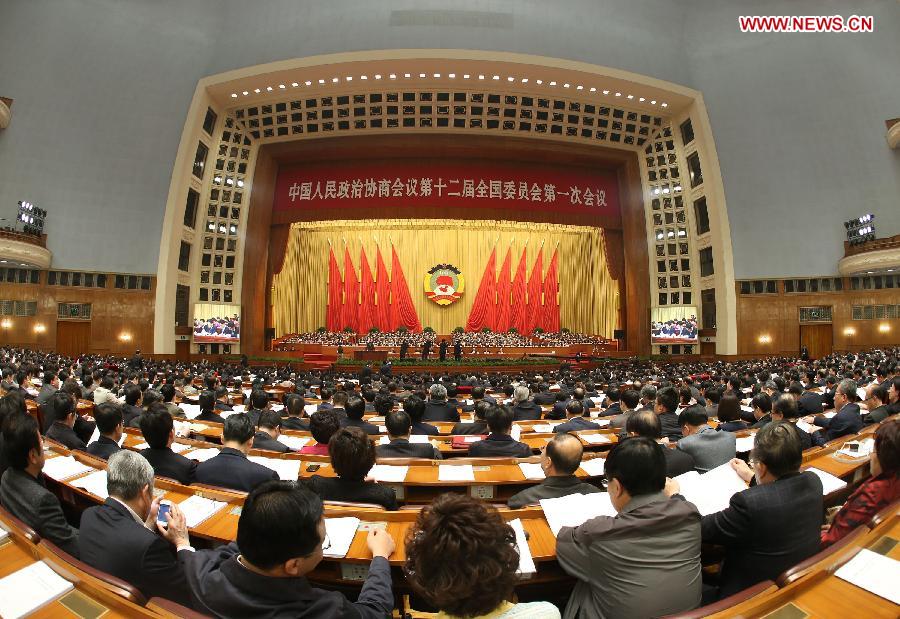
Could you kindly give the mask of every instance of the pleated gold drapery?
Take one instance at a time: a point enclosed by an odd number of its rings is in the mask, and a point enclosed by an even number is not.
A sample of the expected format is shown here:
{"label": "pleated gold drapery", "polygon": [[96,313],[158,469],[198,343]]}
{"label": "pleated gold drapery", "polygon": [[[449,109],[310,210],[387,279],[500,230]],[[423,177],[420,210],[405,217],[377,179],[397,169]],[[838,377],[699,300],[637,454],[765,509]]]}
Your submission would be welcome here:
{"label": "pleated gold drapery", "polygon": [[[324,325],[328,294],[329,240],[333,247],[343,274],[343,248],[348,247],[358,276],[360,249],[364,248],[374,275],[378,247],[390,272],[391,265],[391,243],[395,247],[410,289],[411,295],[423,327],[431,326],[437,333],[450,333],[454,328],[465,325],[491,252],[497,247],[496,265],[499,272],[508,248],[512,247],[511,268],[513,278],[523,248],[527,247],[527,273],[529,277],[539,249],[543,246],[543,274],[545,278],[554,249],[558,246],[559,270],[560,326],[575,331],[611,337],[617,323],[619,302],[618,287],[607,269],[603,237],[600,228],[541,223],[482,220],[404,220],[383,220],[299,222],[291,226],[282,271],[274,276],[272,299],[276,338],[288,333],[313,331]],[[461,270],[465,279],[465,292],[460,300],[448,306],[439,306],[425,297],[424,277],[428,270],[439,263],[449,263]]]}

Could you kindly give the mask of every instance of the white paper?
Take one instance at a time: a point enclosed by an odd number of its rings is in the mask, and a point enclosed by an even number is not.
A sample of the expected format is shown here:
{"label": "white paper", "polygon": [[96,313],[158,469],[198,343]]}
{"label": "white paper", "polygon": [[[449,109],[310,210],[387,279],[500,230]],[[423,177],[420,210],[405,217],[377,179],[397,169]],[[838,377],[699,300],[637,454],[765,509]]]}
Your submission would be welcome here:
{"label": "white paper", "polygon": [[890,601],[896,604],[900,604],[900,589],[897,588],[897,584],[900,580],[900,561],[881,555],[870,550],[863,548],[849,561],[835,572],[836,576],[854,585]]}
{"label": "white paper", "polygon": [[611,442],[611,440],[608,435],[601,433],[595,433],[591,434],[578,434],[578,436],[586,442],[590,444],[607,444]]}
{"label": "white paper", "polygon": [[516,544],[519,554],[519,566],[516,573],[522,575],[527,575],[536,573],[536,567],[529,547],[521,520],[517,518],[508,522],[515,532],[516,540]]}
{"label": "white paper", "polygon": [[291,449],[295,451],[299,451],[303,447],[311,441],[310,437],[303,437],[291,435],[285,435],[281,434],[277,440]]}
{"label": "white paper", "polygon": [[832,412],[824,413],[822,416],[828,419],[830,419],[834,417],[837,413],[836,411],[830,411]]}
{"label": "white paper", "polygon": [[604,474],[605,468],[605,458],[594,458],[589,460],[585,460],[581,462],[581,469],[591,476],[600,476]]}
{"label": "white paper", "polygon": [[299,460],[268,458],[259,456],[248,456],[248,460],[266,467],[278,473],[279,479],[286,481],[295,481],[298,479],[302,462]]}
{"label": "white paper", "polygon": [[[177,453],[181,453],[191,449],[191,445],[186,444],[182,443],[173,442],[170,448],[173,452]],[[149,443],[144,442],[134,446],[134,450],[139,451],[150,448]]]}
{"label": "white paper", "polygon": [[379,464],[375,464],[369,472],[368,476],[375,480],[380,482],[401,483],[406,479],[409,467],[407,466],[398,466]]}
{"label": "white paper", "polygon": [[728,462],[701,475],[695,471],[691,471],[673,478],[679,482],[681,488],[679,492],[685,499],[694,504],[702,516],[719,512],[727,508],[733,495],[746,489],[747,485],[737,474]]}
{"label": "white paper", "polygon": [[615,517],[617,513],[607,492],[600,492],[589,494],[574,494],[556,498],[540,500],[540,504],[551,531],[556,537],[562,527],[576,527],[595,517],[602,516]]}
{"label": "white paper", "polygon": [[220,450],[216,448],[206,448],[204,449],[196,449],[185,455],[188,458],[200,462],[204,462],[218,455]]}
{"label": "white paper", "polygon": [[17,571],[0,580],[0,615],[5,619],[18,619],[44,606],[73,588],[73,584],[57,574],[46,564],[39,561]]}
{"label": "white paper", "polygon": [[185,403],[183,402],[179,405],[184,412],[186,418],[193,420],[201,414],[201,410],[199,405]]}
{"label": "white paper", "polygon": [[279,412],[279,413],[285,409],[285,406],[282,404],[274,403],[270,405],[270,410],[274,412]]}
{"label": "white paper", "polygon": [[736,453],[744,453],[748,452],[752,450],[754,445],[754,435],[749,435],[751,436],[739,437],[736,440]]}
{"label": "white paper", "polygon": [[741,405],[740,408],[743,411],[749,413],[753,413],[754,409],[750,406]]}
{"label": "white paper", "polygon": [[323,540],[323,546],[326,541],[330,543],[329,547],[323,550],[324,556],[334,558],[341,558],[345,557],[349,549],[356,534],[357,529],[360,523],[360,519],[353,517],[343,517],[341,518],[325,518],[326,540]]}
{"label": "white paper", "polygon": [[81,488],[104,500],[108,498],[107,483],[107,470],[97,470],[97,471],[71,482],[71,486]]}
{"label": "white paper", "polygon": [[837,477],[819,469],[812,467],[804,470],[807,472],[811,472],[817,475],[822,482],[823,488],[823,496],[842,489],[847,486],[846,482]]}
{"label": "white paper", "polygon": [[475,481],[473,465],[439,465],[438,481]]}
{"label": "white paper", "polygon": [[514,424],[511,430],[510,435],[515,441],[520,441],[522,430],[520,426]]}
{"label": "white paper", "polygon": [[524,463],[520,462],[518,465],[526,479],[543,480],[546,476],[540,464],[538,463]]}
{"label": "white paper", "polygon": [[421,444],[430,443],[431,436],[427,435],[411,435],[409,438],[409,442],[412,444],[417,443]]}
{"label": "white paper", "polygon": [[318,404],[306,404],[304,407],[304,412],[308,415],[310,415],[316,412],[318,408]]}
{"label": "white paper", "polygon": [[601,427],[601,428],[609,426],[612,420],[610,419],[598,419],[594,421]]}
{"label": "white paper", "polygon": [[860,401],[865,401],[866,399],[866,390],[863,388],[857,388],[856,392],[858,397]]}
{"label": "white paper", "polygon": [[53,479],[59,481],[68,479],[96,469],[79,462],[73,456],[59,456],[46,460],[43,469],[44,474]]}
{"label": "white paper", "polygon": [[537,433],[553,433],[557,424],[537,424],[532,427],[532,432]]}
{"label": "white paper", "polygon": [[207,519],[226,506],[226,502],[209,499],[196,495],[192,495],[177,505],[184,514],[188,528],[194,528]]}
{"label": "white paper", "polygon": [[811,434],[819,430],[819,427],[808,423],[802,420],[798,420],[795,425],[809,434]]}
{"label": "white paper", "polygon": [[[100,434],[99,430],[96,426],[91,436],[86,444],[89,445],[96,441],[100,439]],[[118,442],[120,449],[127,435],[123,433]]]}

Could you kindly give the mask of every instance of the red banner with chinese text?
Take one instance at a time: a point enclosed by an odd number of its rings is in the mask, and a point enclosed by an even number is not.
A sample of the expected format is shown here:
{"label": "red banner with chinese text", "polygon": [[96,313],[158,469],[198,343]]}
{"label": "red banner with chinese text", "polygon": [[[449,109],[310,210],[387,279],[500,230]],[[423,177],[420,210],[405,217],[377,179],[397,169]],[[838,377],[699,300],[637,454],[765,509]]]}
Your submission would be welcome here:
{"label": "red banner with chinese text", "polygon": [[381,162],[357,161],[310,165],[301,164],[282,166],[277,175],[274,205],[275,211],[332,209],[387,206],[413,214],[417,208],[428,207],[506,209],[519,214],[526,212],[552,212],[610,216],[619,216],[619,197],[616,173],[611,170],[568,167],[486,161],[439,160],[435,162],[407,159],[394,159]]}

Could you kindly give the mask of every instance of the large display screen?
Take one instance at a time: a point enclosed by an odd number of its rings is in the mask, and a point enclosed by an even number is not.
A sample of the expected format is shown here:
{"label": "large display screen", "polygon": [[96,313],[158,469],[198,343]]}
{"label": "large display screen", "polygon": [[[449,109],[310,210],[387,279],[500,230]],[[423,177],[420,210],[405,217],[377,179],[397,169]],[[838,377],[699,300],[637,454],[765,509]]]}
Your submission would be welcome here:
{"label": "large display screen", "polygon": [[692,344],[698,342],[698,331],[697,310],[696,306],[672,306],[653,308],[651,312],[651,344]]}
{"label": "large display screen", "polygon": [[198,303],[194,305],[193,340],[197,343],[237,343],[240,339],[240,305]]}

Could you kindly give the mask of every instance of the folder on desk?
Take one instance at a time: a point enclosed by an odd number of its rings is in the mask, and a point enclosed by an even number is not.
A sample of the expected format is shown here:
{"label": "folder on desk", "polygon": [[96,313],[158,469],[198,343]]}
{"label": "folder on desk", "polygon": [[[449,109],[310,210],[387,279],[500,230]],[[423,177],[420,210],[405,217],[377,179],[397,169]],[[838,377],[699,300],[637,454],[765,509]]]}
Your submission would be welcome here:
{"label": "folder on desk", "polygon": [[192,420],[199,416],[201,413],[200,405],[190,404],[182,402],[179,406],[184,412],[186,418]]}
{"label": "folder on desk", "polygon": [[746,489],[747,485],[737,474],[728,462],[703,474],[692,471],[678,476],[674,478],[681,486],[679,494],[696,506],[701,515],[709,515],[726,509],[729,505],[731,497],[736,493]]}
{"label": "folder on desk", "polygon": [[836,576],[854,585],[890,601],[896,604],[900,604],[900,591],[897,587],[897,583],[900,583],[900,561],[878,554],[864,547],[848,562],[835,572]]}
{"label": "folder on desk", "polygon": [[819,469],[811,467],[804,471],[816,474],[822,482],[823,488],[823,496],[827,495],[847,487],[847,483],[837,477]]}
{"label": "folder on desk", "polygon": [[451,447],[455,449],[467,449],[471,443],[477,442],[485,439],[487,435],[454,435],[451,440]]}
{"label": "folder on desk", "polygon": [[80,462],[71,456],[59,456],[46,460],[43,469],[43,473],[47,476],[58,481],[69,479],[95,469]]}
{"label": "folder on desk", "polygon": [[752,450],[754,446],[755,435],[749,435],[751,436],[739,437],[736,440],[736,453],[744,453],[748,452]]}
{"label": "folder on desk", "polygon": [[192,495],[177,505],[184,514],[187,526],[192,528],[197,526],[225,507],[227,503],[222,501],[217,501],[196,495]]}
{"label": "folder on desk", "polygon": [[286,481],[295,481],[298,479],[300,470],[302,464],[300,460],[286,459],[269,458],[258,456],[248,456],[248,460],[266,467],[278,473],[279,479]]}
{"label": "folder on desk", "polygon": [[73,588],[73,584],[57,574],[46,564],[39,561],[17,571],[0,580],[0,615],[5,619],[17,619],[25,616],[48,604]]}
{"label": "folder on desk", "polygon": [[529,576],[536,573],[536,567],[527,540],[524,528],[520,519],[515,519],[508,522],[515,532],[517,549],[519,554],[519,565],[516,573],[521,576]]}
{"label": "folder on desk", "polygon": [[520,462],[518,465],[526,479],[532,480],[540,480],[545,479],[546,476],[540,464],[538,463],[528,463]]}
{"label": "folder on desk", "polygon": [[603,476],[605,469],[605,458],[594,458],[592,459],[582,461],[580,466],[589,476]]}
{"label": "folder on desk", "polygon": [[188,458],[200,462],[204,462],[218,455],[220,450],[216,448],[206,448],[204,449],[196,449],[185,456]]}
{"label": "folder on desk", "polygon": [[600,516],[614,517],[617,513],[607,492],[588,494],[573,494],[562,497],[540,500],[540,504],[551,531],[556,537],[562,527],[576,527],[593,518]]}
{"label": "folder on desk", "polygon": [[611,442],[609,435],[601,433],[595,433],[591,434],[578,434],[579,437],[586,442],[593,445],[596,444],[607,444]]}
{"label": "folder on desk", "polygon": [[443,465],[439,465],[438,481],[475,481],[473,465]]}
{"label": "folder on desk", "polygon": [[361,520],[354,517],[342,517],[340,518],[325,518],[326,540],[323,540],[323,545],[328,541],[328,548],[323,550],[324,556],[334,558],[341,558],[345,557],[349,550]]}
{"label": "folder on desk", "polygon": [[291,449],[295,451],[299,451],[303,447],[311,440],[309,437],[302,437],[290,435],[283,435],[279,435],[277,440]]}
{"label": "folder on desk", "polygon": [[368,476],[375,480],[380,482],[397,483],[401,483],[405,480],[409,467],[407,466],[398,466],[379,464],[375,464],[369,472]]}
{"label": "folder on desk", "polygon": [[105,470],[99,470],[71,482],[71,486],[81,488],[94,495],[104,500],[108,498],[107,483],[107,471]]}

